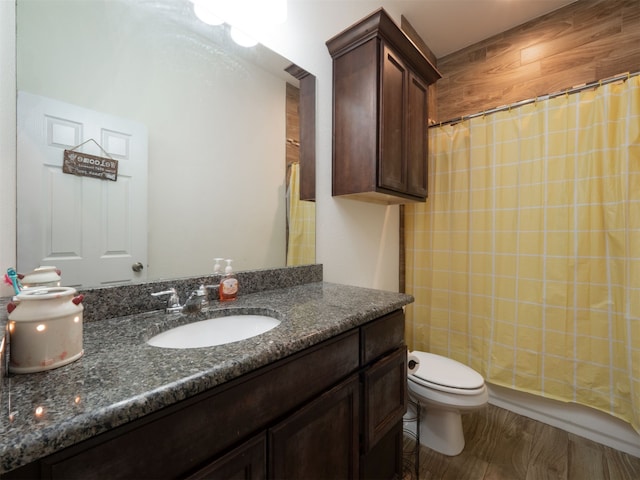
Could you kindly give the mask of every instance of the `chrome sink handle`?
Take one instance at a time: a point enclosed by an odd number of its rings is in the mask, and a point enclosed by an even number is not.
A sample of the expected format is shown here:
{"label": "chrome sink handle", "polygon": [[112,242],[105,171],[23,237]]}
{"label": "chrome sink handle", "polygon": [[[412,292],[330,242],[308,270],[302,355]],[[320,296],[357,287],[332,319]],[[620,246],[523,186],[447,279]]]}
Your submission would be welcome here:
{"label": "chrome sink handle", "polygon": [[180,299],[175,288],[169,288],[171,289],[159,292],[150,293],[152,296],[157,297],[165,295],[170,295],[167,301],[166,312],[168,313],[177,312],[181,312],[184,306],[180,304]]}

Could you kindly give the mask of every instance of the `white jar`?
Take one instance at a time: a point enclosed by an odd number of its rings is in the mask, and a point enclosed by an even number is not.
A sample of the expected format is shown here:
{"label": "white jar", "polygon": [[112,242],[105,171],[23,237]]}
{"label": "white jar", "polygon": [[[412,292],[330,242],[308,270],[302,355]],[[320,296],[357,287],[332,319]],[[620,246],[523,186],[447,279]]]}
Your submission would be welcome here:
{"label": "white jar", "polygon": [[76,290],[69,287],[47,287],[24,290],[15,297],[16,301],[9,304],[9,350],[10,354],[9,371],[15,373],[30,373],[53,369],[70,363],[83,356],[83,316],[82,295],[76,296]]}

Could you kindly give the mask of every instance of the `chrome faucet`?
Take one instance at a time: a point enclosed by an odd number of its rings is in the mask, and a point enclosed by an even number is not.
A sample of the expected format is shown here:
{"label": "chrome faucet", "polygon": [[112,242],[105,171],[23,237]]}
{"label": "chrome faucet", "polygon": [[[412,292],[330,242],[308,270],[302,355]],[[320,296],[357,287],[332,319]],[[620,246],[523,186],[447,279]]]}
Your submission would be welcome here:
{"label": "chrome faucet", "polygon": [[186,313],[191,313],[198,312],[204,307],[208,306],[209,302],[207,291],[202,284],[197,290],[192,292],[185,301],[183,308]]}
{"label": "chrome faucet", "polygon": [[166,313],[182,312],[184,306],[180,304],[179,296],[175,288],[169,288],[171,289],[159,292],[150,293],[152,296],[157,297],[165,295],[169,295],[166,308]]}
{"label": "chrome faucet", "polygon": [[202,285],[195,291],[191,292],[183,304],[181,304],[179,296],[175,288],[171,288],[167,290],[158,292],[151,293],[152,296],[157,297],[165,295],[169,295],[166,308],[166,313],[173,313],[180,312],[191,313],[200,311],[203,308],[209,305],[210,298],[209,293],[212,289],[217,294],[218,285]]}

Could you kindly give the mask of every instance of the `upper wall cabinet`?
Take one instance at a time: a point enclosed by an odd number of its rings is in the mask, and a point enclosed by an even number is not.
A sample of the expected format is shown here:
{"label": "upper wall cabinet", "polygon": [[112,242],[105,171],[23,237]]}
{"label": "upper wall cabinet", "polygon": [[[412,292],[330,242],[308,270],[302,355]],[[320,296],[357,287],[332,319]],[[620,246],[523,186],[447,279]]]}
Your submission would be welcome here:
{"label": "upper wall cabinet", "polygon": [[398,204],[425,200],[427,196],[427,165],[428,85],[440,79],[440,74],[408,37],[404,34],[383,9],[379,9],[366,18],[329,40],[326,45],[333,59],[333,163],[332,192],[334,196],[344,195],[365,201],[388,204]]}

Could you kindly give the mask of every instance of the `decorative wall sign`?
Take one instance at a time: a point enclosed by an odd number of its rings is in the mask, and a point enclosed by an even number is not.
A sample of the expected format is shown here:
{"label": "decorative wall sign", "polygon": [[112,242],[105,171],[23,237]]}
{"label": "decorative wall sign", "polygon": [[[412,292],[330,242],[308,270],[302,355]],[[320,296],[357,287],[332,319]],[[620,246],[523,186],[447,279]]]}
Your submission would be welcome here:
{"label": "decorative wall sign", "polygon": [[117,181],[118,161],[111,158],[104,157],[78,152],[75,149],[87,142],[92,141],[97,144],[100,149],[108,155],[96,141],[91,139],[70,150],[64,150],[63,163],[63,173],[115,181]]}

